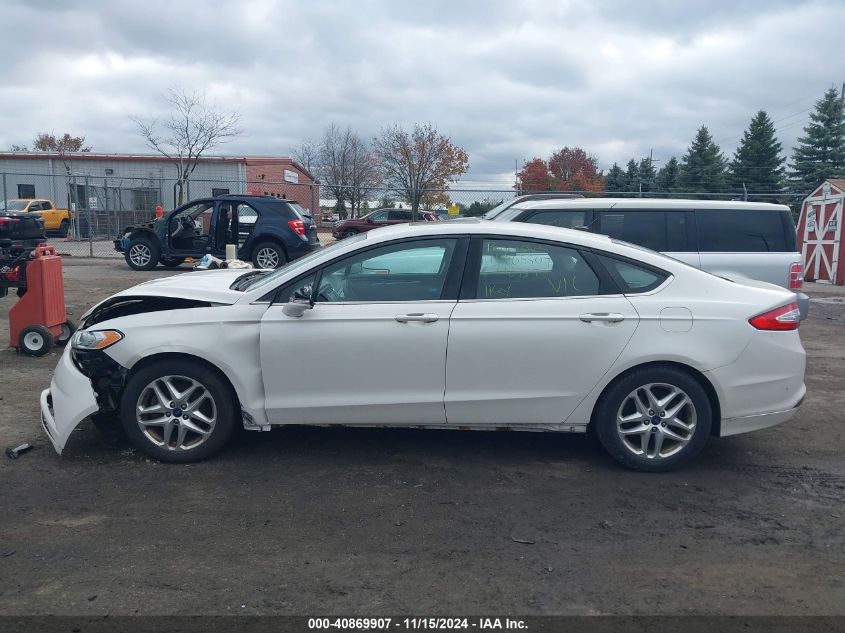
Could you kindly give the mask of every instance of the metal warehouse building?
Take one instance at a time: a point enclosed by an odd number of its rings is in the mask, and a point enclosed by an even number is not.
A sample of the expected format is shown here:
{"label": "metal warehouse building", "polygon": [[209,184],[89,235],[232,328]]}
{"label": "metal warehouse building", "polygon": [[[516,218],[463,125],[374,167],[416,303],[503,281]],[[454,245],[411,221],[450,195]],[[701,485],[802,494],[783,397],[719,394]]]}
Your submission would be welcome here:
{"label": "metal warehouse building", "polygon": [[[38,152],[0,152],[0,199],[31,198],[51,198],[60,206],[74,209],[89,218],[95,233],[112,233],[125,224],[151,217],[157,205],[169,209],[177,206],[177,169],[173,162],[156,155],[84,153],[65,154]],[[319,186],[310,172],[289,157],[242,157],[208,156],[200,159],[185,189],[185,201],[198,198],[231,193],[244,193],[282,197],[298,201],[304,208],[317,210],[319,203]]]}

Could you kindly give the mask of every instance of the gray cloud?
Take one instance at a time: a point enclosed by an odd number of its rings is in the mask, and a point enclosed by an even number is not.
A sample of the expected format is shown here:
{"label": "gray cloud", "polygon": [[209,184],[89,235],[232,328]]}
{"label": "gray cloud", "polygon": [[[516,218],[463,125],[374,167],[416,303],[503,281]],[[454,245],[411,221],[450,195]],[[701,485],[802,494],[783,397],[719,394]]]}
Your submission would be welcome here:
{"label": "gray cloud", "polygon": [[[217,103],[241,111],[245,135],[220,150],[227,153],[285,154],[303,138],[316,137],[330,121],[350,126],[369,137],[385,125],[429,120],[469,151],[472,169],[465,180],[510,183],[514,161],[545,155],[564,145],[578,145],[597,155],[602,167],[653,151],[659,160],[682,154],[700,124],[706,124],[730,154],[755,110],[766,108],[777,122],[785,149],[792,147],[815,100],[832,83],[845,80],[845,60],[839,47],[845,4],[820,1],[631,2],[547,0],[407,3],[378,0],[316,3],[264,0],[244,2],[66,2],[0,0],[3,23],[22,27],[0,41],[0,148],[28,141],[43,129],[83,133],[96,150],[141,152],[144,147],[127,116],[162,114],[161,92],[174,84],[207,92]],[[27,25],[39,24],[38,44],[27,43]]]}

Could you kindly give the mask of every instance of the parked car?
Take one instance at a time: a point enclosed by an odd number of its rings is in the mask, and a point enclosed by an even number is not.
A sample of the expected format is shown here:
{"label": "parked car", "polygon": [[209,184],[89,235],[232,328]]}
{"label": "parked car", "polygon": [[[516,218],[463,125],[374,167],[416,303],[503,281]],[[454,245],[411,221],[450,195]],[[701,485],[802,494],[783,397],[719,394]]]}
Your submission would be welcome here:
{"label": "parked car", "polygon": [[632,469],[662,472],[692,460],[711,435],[728,436],[771,426],[791,419],[804,397],[805,354],[798,333],[798,307],[792,292],[758,281],[732,282],[657,253],[591,233],[531,224],[457,220],[392,226],[342,240],[273,271],[206,271],[153,280],[116,294],[88,310],[40,400],[43,426],[58,453],[81,420],[94,414],[102,425],[112,415],[138,449],[161,461],[188,462],[208,457],[222,448],[238,424],[255,431],[285,425],[405,426],[453,429],[585,432],[591,426],[611,456]]}
{"label": "parked car", "polygon": [[14,199],[8,200],[4,203],[0,202],[0,210],[17,211],[24,213],[38,214],[43,219],[44,229],[49,232],[56,232],[62,235],[67,235],[71,225],[71,212],[67,209],[59,208],[52,200],[48,199],[39,198],[37,199]]}
{"label": "parked car", "polygon": [[803,263],[797,247],[795,226],[789,206],[765,203],[725,201],[592,198],[577,200],[526,200],[494,216],[496,221],[523,222],[589,230],[659,251],[714,274],[734,278],[748,278],[772,283],[795,292],[800,307],[802,320],[807,317],[810,297],[800,291],[803,284]]}
{"label": "parked car", "polygon": [[521,196],[508,200],[502,202],[488,211],[483,215],[483,219],[491,220],[496,218],[500,214],[514,206],[524,202],[540,200],[564,200],[584,198],[582,194],[562,193],[553,192],[555,193],[547,193],[529,194]]}
{"label": "parked car", "polygon": [[225,257],[225,245],[237,243],[237,254],[240,259],[251,261],[257,268],[275,268],[304,255],[319,247],[317,228],[310,215],[294,201],[267,196],[241,195],[225,195],[212,198],[194,200],[156,219],[126,227],[114,242],[115,250],[124,254],[127,264],[135,270],[151,270],[159,263],[169,267],[178,267],[189,257],[200,258],[208,253],[218,257]]}
{"label": "parked car", "polygon": [[[410,209],[379,209],[359,218],[352,218],[338,222],[333,227],[332,234],[335,239],[343,239],[381,227],[410,222],[412,221],[412,213]],[[435,213],[427,211],[417,211],[417,221],[439,221],[438,217]]]}
{"label": "parked car", "polygon": [[0,260],[15,257],[24,252],[32,249],[47,240],[42,217],[32,214],[14,211],[0,211]]}

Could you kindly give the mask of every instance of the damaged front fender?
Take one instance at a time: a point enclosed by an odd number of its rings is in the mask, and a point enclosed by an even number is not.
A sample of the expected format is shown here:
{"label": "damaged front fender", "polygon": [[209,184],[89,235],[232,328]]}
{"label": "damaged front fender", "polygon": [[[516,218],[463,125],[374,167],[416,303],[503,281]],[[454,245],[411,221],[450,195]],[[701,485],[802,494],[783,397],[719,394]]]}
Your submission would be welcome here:
{"label": "damaged front fender", "polygon": [[72,362],[70,345],[65,350],[54,372],[50,388],[42,392],[40,402],[42,426],[57,453],[61,454],[70,435],[80,422],[100,409],[90,380],[77,369]]}

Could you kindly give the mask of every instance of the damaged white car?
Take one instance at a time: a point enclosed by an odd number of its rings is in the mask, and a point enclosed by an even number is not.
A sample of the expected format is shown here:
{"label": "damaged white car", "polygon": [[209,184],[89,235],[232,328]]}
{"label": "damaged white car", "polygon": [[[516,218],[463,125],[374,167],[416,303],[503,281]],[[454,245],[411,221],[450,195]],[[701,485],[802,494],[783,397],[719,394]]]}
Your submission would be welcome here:
{"label": "damaged white car", "polygon": [[134,446],[162,461],[185,462],[206,458],[222,448],[237,425],[260,432],[281,425],[343,425],[584,432],[591,426],[611,456],[628,467],[654,471],[673,469],[696,456],[710,436],[728,436],[788,421],[804,398],[805,355],[798,335],[799,311],[793,293],[765,283],[722,279],[653,252],[590,233],[531,224],[457,221],[383,228],[345,240],[271,271],[214,271],[190,273],[143,283],[105,300],[87,312],[40,399],[43,425],[58,453],[76,426],[88,416],[122,425]]}

